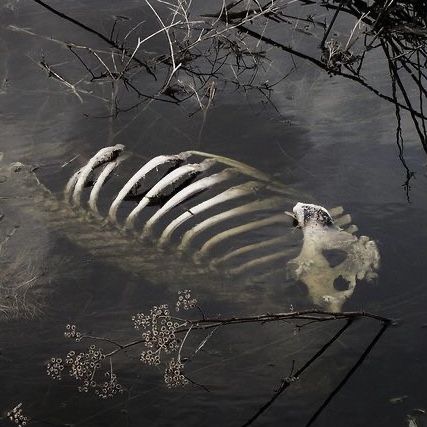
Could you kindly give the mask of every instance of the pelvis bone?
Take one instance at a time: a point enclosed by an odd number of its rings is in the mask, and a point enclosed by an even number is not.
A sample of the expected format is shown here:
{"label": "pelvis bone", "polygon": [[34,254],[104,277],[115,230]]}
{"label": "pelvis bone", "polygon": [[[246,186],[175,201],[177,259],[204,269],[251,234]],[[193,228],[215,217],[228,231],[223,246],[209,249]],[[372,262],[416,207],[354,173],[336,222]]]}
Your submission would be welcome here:
{"label": "pelvis bone", "polygon": [[296,221],[303,230],[303,245],[300,254],[288,263],[288,270],[293,272],[295,278],[303,282],[307,287],[312,301],[317,305],[325,307],[332,311],[339,311],[347,299],[353,294],[357,280],[365,279],[369,281],[376,277],[376,271],[379,266],[380,257],[376,243],[365,236],[358,238],[352,234],[358,228],[352,225],[345,231],[335,224],[350,223],[350,216],[344,217],[334,223],[328,211],[323,207],[310,204],[297,203],[293,210]]}

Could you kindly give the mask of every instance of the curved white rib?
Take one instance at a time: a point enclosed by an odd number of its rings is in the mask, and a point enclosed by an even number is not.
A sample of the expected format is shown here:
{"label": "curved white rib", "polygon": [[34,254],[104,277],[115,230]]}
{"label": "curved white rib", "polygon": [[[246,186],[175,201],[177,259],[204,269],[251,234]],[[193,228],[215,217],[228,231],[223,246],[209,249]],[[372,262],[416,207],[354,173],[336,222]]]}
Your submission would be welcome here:
{"label": "curved white rib", "polygon": [[209,228],[221,222],[244,214],[274,208],[281,206],[283,202],[282,197],[272,197],[272,198],[257,200],[253,202],[239,206],[230,210],[218,214],[208,218],[187,231],[184,235],[180,244],[177,249],[179,251],[186,251],[196,237]]}
{"label": "curved white rib", "polygon": [[217,269],[218,265],[228,261],[233,258],[261,249],[264,249],[275,245],[279,243],[285,243],[289,240],[289,236],[280,236],[274,238],[241,247],[230,252],[221,257],[215,258],[210,262],[209,267],[212,269]]}
{"label": "curved white rib", "polygon": [[217,205],[233,199],[245,196],[266,186],[265,184],[255,181],[248,181],[248,182],[231,188],[191,208],[175,219],[167,226],[161,235],[158,243],[159,247],[164,247],[169,241],[174,231],[186,221],[198,214],[199,214]]}
{"label": "curved white rib", "polygon": [[140,180],[144,178],[149,172],[164,164],[173,163],[171,164],[176,164],[186,159],[191,155],[187,152],[185,152],[175,155],[164,155],[158,156],[150,160],[135,173],[123,187],[118,194],[112,204],[109,211],[108,216],[111,221],[117,223],[117,211],[120,205],[123,200],[128,194],[134,186],[138,184]]}
{"label": "curved white rib", "polygon": [[336,219],[334,219],[334,224],[340,227],[347,225],[351,223],[352,219],[350,214],[346,214]]}
{"label": "curved white rib", "polygon": [[90,194],[89,202],[88,203],[91,211],[97,215],[100,215],[97,206],[97,202],[101,188],[107,179],[110,175],[126,157],[120,157],[113,162],[108,163],[104,168],[100,175],[98,177],[94,185]]}
{"label": "curved white rib", "polygon": [[287,256],[292,252],[291,248],[286,249],[288,250],[283,250],[278,252],[257,258],[254,259],[242,264],[237,267],[230,269],[226,271],[228,274],[233,275],[240,274],[250,269],[267,263],[273,261],[283,258]]}
{"label": "curved white rib", "polygon": [[214,159],[206,159],[200,163],[188,164],[180,167],[172,171],[165,176],[156,184],[148,192],[131,212],[127,218],[125,224],[125,228],[133,228],[136,219],[143,209],[149,204],[152,199],[162,196],[162,194],[167,188],[172,187],[183,179],[187,178],[187,179],[197,174],[207,170],[216,163]]}
{"label": "curved white rib", "polygon": [[200,261],[212,248],[220,243],[225,240],[235,236],[241,234],[266,226],[273,224],[288,224],[288,225],[292,223],[292,219],[288,216],[284,214],[278,214],[273,216],[258,220],[239,226],[230,229],[220,233],[205,242],[199,251],[194,254],[193,259],[195,263],[200,263]]}
{"label": "curved white rib", "polygon": [[239,171],[233,168],[227,168],[218,173],[212,175],[201,179],[192,183],[177,193],[170,199],[151,217],[147,220],[140,238],[145,238],[151,235],[153,227],[160,219],[163,216],[175,207],[199,192],[206,190],[237,175]]}
{"label": "curved white rib", "polygon": [[79,169],[73,174],[67,183],[64,192],[64,198],[66,202],[70,202],[70,198],[77,182],[79,175],[80,174],[82,169]]}
{"label": "curved white rib", "polygon": [[109,162],[113,160],[123,151],[125,147],[121,143],[114,146],[106,147],[98,151],[80,171],[78,175],[77,181],[75,185],[72,199],[75,206],[80,206],[81,193],[90,174],[94,169],[102,164]]}
{"label": "curved white rib", "polygon": [[343,214],[344,212],[344,208],[342,206],[338,206],[328,210],[329,213],[333,218]]}

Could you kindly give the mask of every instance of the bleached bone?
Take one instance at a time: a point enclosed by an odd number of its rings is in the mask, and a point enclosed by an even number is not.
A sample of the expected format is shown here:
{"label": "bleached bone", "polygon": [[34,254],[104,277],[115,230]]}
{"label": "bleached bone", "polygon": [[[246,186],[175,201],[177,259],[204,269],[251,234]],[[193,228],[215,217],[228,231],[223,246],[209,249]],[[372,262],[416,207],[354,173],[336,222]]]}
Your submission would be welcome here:
{"label": "bleached bone", "polygon": [[108,214],[109,218],[112,222],[117,223],[117,212],[119,207],[121,203],[124,199],[130,192],[148,173],[157,168],[163,165],[175,165],[187,159],[192,153],[187,152],[183,152],[176,155],[171,155],[167,156],[163,155],[155,157],[138,170],[132,177],[124,186],[119,193],[113,202],[111,206]]}
{"label": "bleached bone", "polygon": [[74,173],[68,181],[65,188],[64,193],[64,198],[66,202],[69,202],[73,192],[79,176],[81,172],[81,168]]}
{"label": "bleached bone", "polygon": [[344,212],[344,208],[341,206],[337,207],[335,207],[331,209],[329,209],[329,214],[334,218],[335,216],[335,218],[343,214]]}
{"label": "bleached bone", "polygon": [[[345,301],[353,294],[356,284],[356,279],[365,279],[370,280],[374,277],[379,266],[379,253],[376,244],[365,236],[357,237],[348,232],[341,229],[331,221],[329,214],[323,207],[309,204],[298,203],[293,210],[304,235],[303,246],[299,255],[288,263],[288,268],[293,270],[294,277],[303,282],[307,287],[311,298],[314,303],[322,306],[332,311],[340,311]],[[332,268],[324,254],[328,250],[338,250],[346,255],[345,260]],[[334,281],[340,277],[348,282],[348,290],[338,290],[334,288]]]}
{"label": "bleached bone", "polygon": [[353,234],[358,231],[358,227],[354,224],[353,224],[348,227],[347,227],[345,231],[351,234]]}
{"label": "bleached bone", "polygon": [[110,147],[106,147],[98,151],[96,155],[92,157],[86,165],[81,169],[76,181],[72,198],[74,206],[79,207],[80,205],[80,200],[82,191],[85,185],[88,178],[95,168],[103,164],[111,161],[116,159],[124,149],[124,147],[122,144],[118,144]]}
{"label": "bleached bone", "polygon": [[[263,182],[276,185],[282,190],[285,191],[285,188],[282,183],[272,181],[272,177],[244,163],[223,156],[215,155],[209,153],[198,151],[192,150],[188,152],[193,155],[197,155],[214,159],[219,162],[232,167],[239,170],[244,174]],[[289,192],[286,193],[289,194]]]}
{"label": "bleached bone", "polygon": [[213,249],[213,247],[219,244],[225,240],[237,235],[245,233],[251,231],[273,224],[285,224],[289,225],[291,221],[290,218],[282,214],[278,214],[263,219],[247,223],[246,224],[229,229],[220,233],[206,241],[200,249],[200,250],[195,253],[192,260],[196,263],[200,263],[203,258]]}
{"label": "bleached bone", "polygon": [[246,196],[265,187],[264,183],[253,181],[249,181],[245,183],[231,188],[189,209],[169,224],[162,233],[157,244],[161,249],[169,242],[174,231],[186,221],[201,213],[218,205],[234,199]]}
{"label": "bleached bone", "polygon": [[263,249],[280,244],[284,244],[289,240],[289,236],[281,236],[252,244],[244,246],[229,252],[223,256],[213,259],[209,264],[210,269],[217,269],[219,265],[224,263],[234,258],[251,252],[255,252],[258,250]]}
{"label": "bleached bone", "polygon": [[141,236],[141,238],[146,238],[151,234],[153,226],[160,220],[160,218],[177,206],[193,196],[201,192],[227,180],[238,174],[238,170],[233,168],[227,168],[218,173],[212,175],[201,179],[192,183],[177,193],[172,197],[151,217],[147,221],[143,229]]}
{"label": "bleached bone", "polygon": [[178,251],[186,251],[190,246],[193,240],[199,235],[211,227],[229,219],[245,214],[279,207],[283,202],[282,197],[273,197],[268,199],[258,200],[232,209],[213,216],[203,221],[185,233],[178,248]]}
{"label": "bleached bone", "polygon": [[291,248],[286,250],[278,251],[271,254],[255,258],[242,264],[237,267],[232,268],[227,270],[227,274],[234,275],[241,274],[253,268],[261,266],[270,262],[282,259],[290,254]]}
{"label": "bleached bone", "polygon": [[90,194],[89,202],[88,203],[91,210],[95,215],[100,215],[97,206],[97,202],[100,191],[105,182],[123,160],[126,160],[123,156],[118,158],[114,161],[109,163],[105,166],[103,170],[96,180],[96,181]]}
{"label": "bleached bone", "polygon": [[340,227],[350,224],[352,220],[351,215],[347,214],[338,218],[334,221],[335,225],[339,226]]}
{"label": "bleached bone", "polygon": [[[117,212],[122,202],[134,188],[140,185],[147,175],[161,167],[168,167],[169,171],[148,188],[144,188],[145,195],[130,212],[125,220],[125,227],[131,227],[142,210],[154,200],[165,201],[144,223],[140,237],[152,236],[158,247],[165,247],[176,233],[176,250],[178,254],[187,252],[197,265],[204,261],[210,268],[231,275],[242,274],[261,267],[270,274],[281,273],[277,266],[280,261],[287,262],[288,271],[307,286],[309,296],[314,303],[330,310],[340,310],[343,303],[352,295],[358,279],[371,279],[379,265],[379,254],[375,243],[364,236],[359,238],[353,235],[357,229],[341,206],[327,210],[321,206],[305,203],[296,203],[292,213],[284,214],[283,210],[286,204],[290,207],[295,204],[296,193],[256,169],[231,159],[197,151],[188,151],[176,155],[158,156],[144,164],[124,185],[115,197],[109,209],[109,244],[113,244],[127,259],[128,265],[138,266],[138,250],[131,255],[126,253],[126,241],[131,237],[122,233],[115,235],[112,229],[123,230],[117,222]],[[90,175],[96,167],[105,164],[90,193],[89,208],[97,214],[97,202],[101,189],[123,158],[109,157],[107,149],[103,149],[70,178],[66,187],[66,201],[72,196],[73,205],[79,205],[82,191]],[[289,255],[296,249],[291,240],[294,220],[303,232],[302,248],[298,256],[288,262]],[[107,255],[109,247],[93,239],[93,234],[80,236],[80,241],[94,252]],[[182,212],[182,204],[193,196],[202,197],[205,190],[211,190],[208,197]],[[287,235],[271,236],[271,230],[258,230],[271,225],[287,225]],[[216,190],[217,185],[234,177],[239,180],[249,176],[251,180],[242,184],[230,184],[228,188]],[[157,230],[159,237],[154,237],[154,225],[168,213],[171,218],[163,230]],[[346,259],[338,264],[329,263],[327,256],[332,257],[335,250],[345,255]],[[339,276],[349,282],[347,290],[336,290],[333,283]],[[226,168],[198,179],[194,176],[211,168],[215,164]],[[245,220],[242,216],[263,211],[266,218]],[[219,225],[223,231],[213,235],[214,227]],[[190,156],[197,159],[192,164],[185,163]],[[181,237],[177,231],[181,226],[184,231]],[[212,214],[206,218],[203,214],[208,214],[211,209]],[[241,216],[240,223],[232,225]],[[271,237],[261,239],[265,233]]]}
{"label": "bleached bone", "polygon": [[128,229],[133,228],[136,218],[147,205],[154,199],[160,197],[167,188],[172,187],[177,183],[184,179],[188,179],[198,174],[207,170],[217,162],[213,159],[206,159],[200,163],[187,164],[172,171],[165,176],[156,184],[148,192],[131,212],[127,218],[124,227]]}

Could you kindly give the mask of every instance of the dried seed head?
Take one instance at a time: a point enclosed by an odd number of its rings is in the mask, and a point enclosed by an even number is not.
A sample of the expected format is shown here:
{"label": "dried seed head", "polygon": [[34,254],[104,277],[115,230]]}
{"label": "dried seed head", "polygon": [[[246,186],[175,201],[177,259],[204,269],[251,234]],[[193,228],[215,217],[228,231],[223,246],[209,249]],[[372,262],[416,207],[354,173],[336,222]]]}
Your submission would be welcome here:
{"label": "dried seed head", "polygon": [[11,410],[7,413],[7,417],[8,417],[10,421],[17,425],[19,427],[23,427],[27,425],[30,421],[30,418],[24,415],[23,412],[22,406],[22,402],[17,405]]}
{"label": "dried seed head", "polygon": [[184,290],[178,291],[178,299],[175,306],[175,310],[178,312],[182,307],[185,311],[191,309],[195,307],[197,303],[197,299],[196,298],[192,298],[191,294],[191,290],[185,289],[187,290]]}
{"label": "dried seed head", "polygon": [[171,358],[165,370],[164,375],[164,380],[168,388],[183,386],[189,383],[188,379],[183,374],[184,365],[179,358],[175,359],[176,358]]}

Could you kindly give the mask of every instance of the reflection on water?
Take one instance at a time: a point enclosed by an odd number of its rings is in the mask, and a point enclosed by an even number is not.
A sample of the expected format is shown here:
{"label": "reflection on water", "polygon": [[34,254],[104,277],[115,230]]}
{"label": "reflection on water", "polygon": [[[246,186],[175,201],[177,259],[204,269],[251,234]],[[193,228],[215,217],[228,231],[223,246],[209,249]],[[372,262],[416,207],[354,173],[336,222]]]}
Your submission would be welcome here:
{"label": "reflection on water", "polygon": [[[423,416],[412,411],[425,408],[425,329],[425,277],[426,229],[423,225],[427,208],[425,160],[406,114],[401,117],[405,132],[405,157],[417,177],[412,182],[411,205],[404,198],[399,158],[395,151],[395,111],[393,105],[383,101],[349,81],[329,77],[296,61],[297,71],[275,87],[271,98],[278,113],[259,91],[234,92],[236,64],[227,58],[228,74],[204,91],[212,73],[195,82],[185,74],[171,93],[162,93],[160,97],[174,102],[153,102],[148,98],[138,107],[139,95],[123,85],[118,93],[111,90],[111,78],[95,56],[86,50],[95,80],[65,43],[92,47],[111,62],[110,48],[100,38],[30,2],[9,2],[1,8],[0,117],[2,122],[0,149],[4,154],[0,183],[0,222],[2,302],[4,317],[15,317],[16,310],[26,313],[22,318],[2,322],[0,337],[0,411],[7,411],[22,401],[24,414],[30,416],[34,425],[69,423],[88,426],[146,424],[166,426],[180,424],[241,425],[282,386],[282,379],[294,375],[343,325],[318,323],[299,329],[292,324],[234,325],[212,337],[187,368],[192,380],[209,388],[210,393],[195,385],[168,392],[157,369],[140,365],[138,352],[130,352],[116,360],[114,368],[127,391],[108,403],[77,392],[73,382],[52,383],[45,373],[49,358],[72,349],[63,340],[64,325],[74,323],[87,333],[122,341],[132,340],[130,315],[173,300],[178,289],[191,289],[207,315],[227,317],[290,311],[308,304],[307,290],[282,270],[249,282],[185,267],[192,263],[177,260],[173,253],[160,258],[158,252],[130,245],[126,236],[120,238],[55,203],[46,206],[48,193],[34,191],[34,175],[55,194],[61,193],[69,177],[100,148],[121,143],[137,157],[127,173],[121,164],[108,184],[114,193],[136,168],[157,155],[200,149],[242,161],[274,177],[297,195],[294,201],[315,201],[325,207],[343,206],[360,230],[376,242],[382,258],[378,277],[372,285],[363,280],[354,290],[348,283],[358,276],[368,275],[377,262],[354,256],[351,269],[361,260],[361,270],[335,283],[334,291],[353,293],[344,303],[344,310],[366,310],[398,319],[398,326],[389,329],[361,367],[320,416],[315,425],[360,425],[373,423],[390,426],[408,424],[408,414],[422,426]],[[377,332],[370,323],[356,321],[348,332],[337,340],[258,420],[260,425],[304,425],[342,380]],[[110,2],[53,5],[103,34],[109,34],[116,19],[115,36],[118,40],[142,20],[142,33],[133,32],[128,47],[134,47],[137,39],[158,30],[157,21],[138,2]],[[145,82],[137,89],[157,94],[167,79],[171,64],[161,63],[157,81],[148,74],[131,74],[130,83]],[[375,56],[365,63],[365,74],[382,89],[391,86],[383,62]],[[332,268],[334,278],[343,265],[342,248],[317,248],[315,260]],[[291,59],[271,51],[270,82],[276,82],[293,67]],[[7,179],[3,167],[17,161],[34,166],[36,175],[27,172]],[[165,52],[164,34],[151,40],[142,59]],[[305,240],[300,254],[302,236],[297,231],[289,258],[306,257],[310,249]],[[274,227],[259,233],[259,242],[283,236],[286,228]],[[300,270],[299,281],[318,284],[319,274]],[[299,46],[307,46],[307,36],[298,30],[290,35]],[[248,66],[261,59],[263,46],[257,57],[246,55]],[[112,100],[116,96],[122,111],[116,117]],[[177,106],[173,97],[188,96],[188,102]],[[308,9],[295,4],[292,13],[303,14]],[[98,199],[97,207],[102,214],[108,204]],[[356,249],[366,242],[349,238]],[[77,95],[59,77],[78,88]],[[201,87],[199,103],[192,89]],[[389,400],[401,396],[409,396],[394,404]],[[236,74],[242,84],[249,76]],[[345,34],[338,23],[337,36]],[[113,253],[110,238],[116,239]],[[82,189],[88,196],[92,187]]]}

